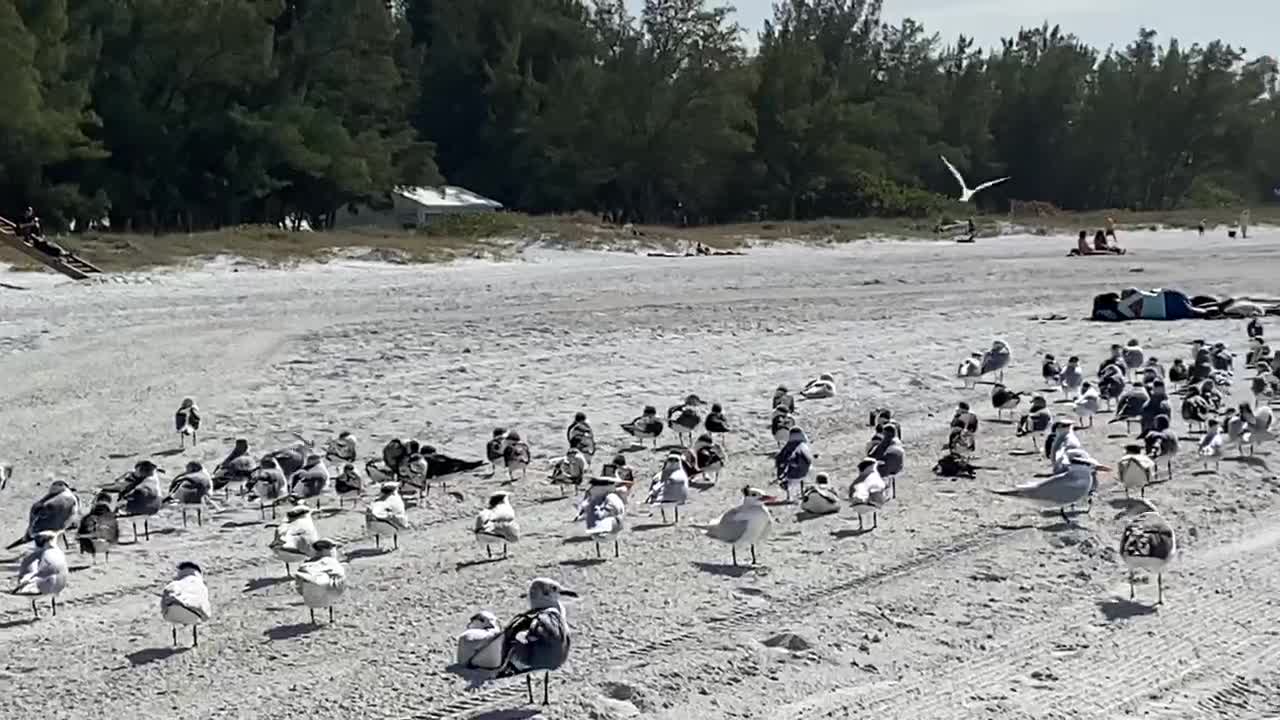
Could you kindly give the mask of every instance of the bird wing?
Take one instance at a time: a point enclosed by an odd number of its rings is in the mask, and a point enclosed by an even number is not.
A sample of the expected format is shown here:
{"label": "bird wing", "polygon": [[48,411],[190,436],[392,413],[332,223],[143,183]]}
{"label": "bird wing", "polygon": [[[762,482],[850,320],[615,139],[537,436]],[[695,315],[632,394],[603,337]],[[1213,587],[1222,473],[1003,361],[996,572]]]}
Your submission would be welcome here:
{"label": "bird wing", "polygon": [[211,614],[211,608],[207,588],[196,576],[188,576],[173,581],[166,585],[162,592],[161,599],[161,607],[180,606],[203,620],[207,620]]}
{"label": "bird wing", "polygon": [[742,508],[733,508],[724,513],[715,525],[709,527],[706,531],[707,537],[727,542],[736,542],[744,536],[749,526],[749,520]]}
{"label": "bird wing", "polygon": [[1004,177],[992,180],[983,183],[974,188],[972,192],[976,193],[988,188],[1002,183],[1008,181],[1011,177]]}
{"label": "bird wing", "polygon": [[951,162],[944,156],[940,155],[941,160],[958,182],[963,190],[967,190],[968,188],[963,177]]}

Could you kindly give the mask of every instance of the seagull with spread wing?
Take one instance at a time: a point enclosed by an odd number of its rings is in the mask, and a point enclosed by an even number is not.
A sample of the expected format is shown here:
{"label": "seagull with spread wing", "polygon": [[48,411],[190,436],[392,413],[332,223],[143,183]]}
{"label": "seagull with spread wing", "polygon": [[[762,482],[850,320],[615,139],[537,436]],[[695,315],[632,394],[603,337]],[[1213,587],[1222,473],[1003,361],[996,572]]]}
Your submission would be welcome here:
{"label": "seagull with spread wing", "polygon": [[975,195],[983,190],[1002,183],[1008,181],[1011,177],[1003,177],[985,182],[972,189],[969,188],[964,178],[952,163],[944,156],[939,156],[946,166],[959,183],[961,188],[960,202],[970,202]]}

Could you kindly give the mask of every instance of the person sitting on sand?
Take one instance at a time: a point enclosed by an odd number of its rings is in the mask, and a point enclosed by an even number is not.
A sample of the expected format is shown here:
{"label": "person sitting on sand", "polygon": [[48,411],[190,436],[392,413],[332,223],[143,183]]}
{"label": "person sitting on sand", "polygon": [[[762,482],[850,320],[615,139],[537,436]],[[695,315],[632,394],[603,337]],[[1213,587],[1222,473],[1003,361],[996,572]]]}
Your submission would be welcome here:
{"label": "person sitting on sand", "polygon": [[1125,254],[1125,250],[1115,245],[1109,244],[1107,234],[1102,230],[1098,230],[1094,236],[1094,246],[1095,254],[1116,254],[1118,255]]}
{"label": "person sitting on sand", "polygon": [[1088,241],[1088,232],[1082,229],[1078,234],[1077,247],[1068,254],[1071,256],[1083,256],[1099,254],[1090,247]]}

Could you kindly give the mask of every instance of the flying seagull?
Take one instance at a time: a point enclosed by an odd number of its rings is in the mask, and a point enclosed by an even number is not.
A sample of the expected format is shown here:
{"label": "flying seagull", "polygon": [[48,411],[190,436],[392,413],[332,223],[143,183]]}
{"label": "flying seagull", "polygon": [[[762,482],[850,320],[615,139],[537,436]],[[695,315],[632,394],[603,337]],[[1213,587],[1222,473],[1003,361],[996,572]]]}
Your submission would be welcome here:
{"label": "flying seagull", "polygon": [[1004,177],[983,183],[972,189],[968,187],[965,180],[959,171],[949,162],[945,156],[940,156],[943,162],[957,180],[961,187],[961,194],[959,198],[959,202],[969,202],[979,192],[990,187],[1000,184],[1010,179],[1010,177]]}

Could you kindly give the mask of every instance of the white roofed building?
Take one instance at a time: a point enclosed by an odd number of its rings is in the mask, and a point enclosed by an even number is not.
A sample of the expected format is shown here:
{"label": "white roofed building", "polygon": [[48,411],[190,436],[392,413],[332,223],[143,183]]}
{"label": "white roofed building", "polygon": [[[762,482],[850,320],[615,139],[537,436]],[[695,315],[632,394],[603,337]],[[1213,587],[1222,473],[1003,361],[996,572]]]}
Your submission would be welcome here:
{"label": "white roofed building", "polygon": [[347,205],[338,209],[334,217],[334,228],[377,227],[404,229],[419,227],[428,223],[433,216],[450,215],[496,211],[502,209],[502,204],[461,187],[445,185],[434,187],[398,187],[390,192],[387,201],[373,206],[361,203]]}

